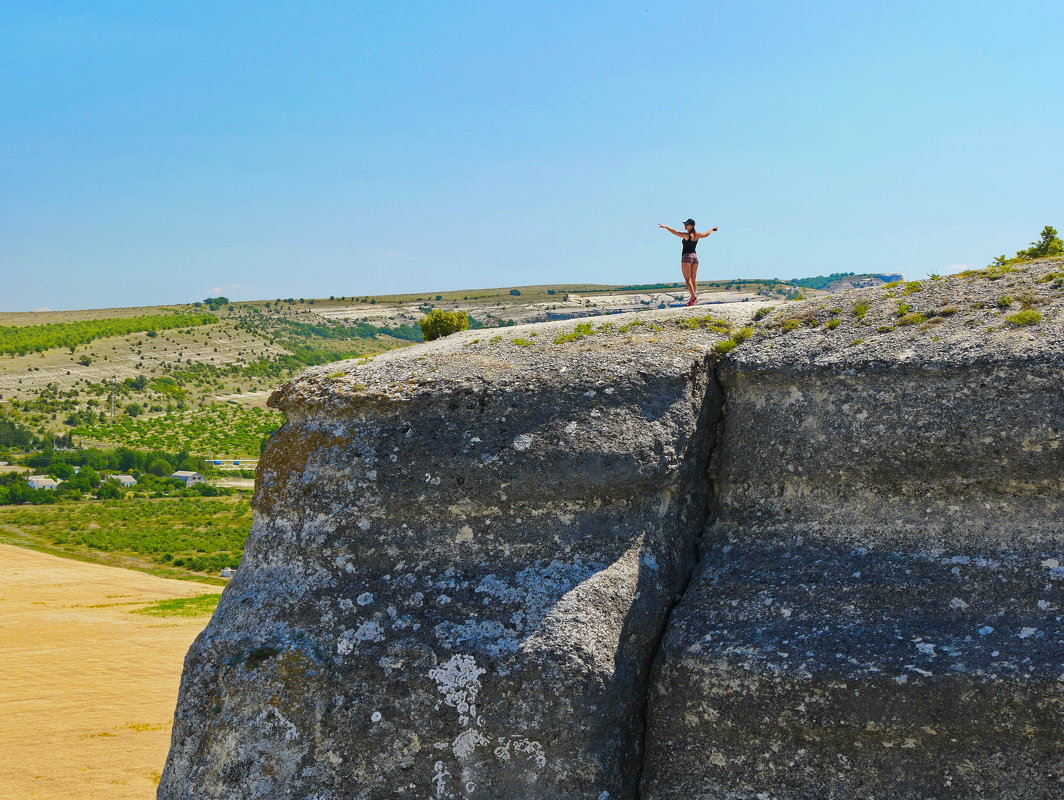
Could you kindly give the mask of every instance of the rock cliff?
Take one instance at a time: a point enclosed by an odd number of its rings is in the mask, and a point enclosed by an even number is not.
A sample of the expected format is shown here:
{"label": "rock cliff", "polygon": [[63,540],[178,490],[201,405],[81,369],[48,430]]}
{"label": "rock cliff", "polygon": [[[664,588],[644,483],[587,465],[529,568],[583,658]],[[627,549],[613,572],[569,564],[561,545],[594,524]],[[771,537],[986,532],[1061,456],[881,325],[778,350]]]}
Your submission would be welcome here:
{"label": "rock cliff", "polygon": [[[1042,800],[1064,796],[1064,639],[1061,556],[1064,530],[1064,290],[1036,280],[1034,274],[979,275],[914,285],[787,308],[767,320],[769,334],[736,351],[717,373],[727,408],[710,472],[716,496],[697,577],[673,615],[652,679],[644,796],[647,800],[751,798],[984,798]],[[1009,322],[1025,305],[1042,317],[1037,323]],[[906,314],[919,314],[925,321],[897,325]],[[868,306],[859,322],[852,309]]]}
{"label": "rock cliff", "polygon": [[1064,790],[1064,630],[1061,623],[1064,534],[1064,265],[1045,261],[1014,272],[992,271],[786,304],[741,333],[754,304],[720,307],[730,322],[677,309],[614,317],[603,325],[552,323],[508,329],[500,336],[475,331],[377,358],[312,369],[274,394],[287,419],[259,465],[255,522],[242,563],[214,617],[187,657],[161,798],[511,798],[616,800],[853,798],[1058,798]]}
{"label": "rock cliff", "polygon": [[163,798],[629,797],[639,775],[647,674],[670,607],[690,576],[707,509],[705,471],[719,411],[709,351],[719,332],[623,322],[590,328],[540,326],[492,340],[471,333],[360,363],[314,369],[278,391],[272,401],[288,415],[260,462],[255,501],[256,519],[243,562],[209,626],[188,654],[170,759],[159,796]]}

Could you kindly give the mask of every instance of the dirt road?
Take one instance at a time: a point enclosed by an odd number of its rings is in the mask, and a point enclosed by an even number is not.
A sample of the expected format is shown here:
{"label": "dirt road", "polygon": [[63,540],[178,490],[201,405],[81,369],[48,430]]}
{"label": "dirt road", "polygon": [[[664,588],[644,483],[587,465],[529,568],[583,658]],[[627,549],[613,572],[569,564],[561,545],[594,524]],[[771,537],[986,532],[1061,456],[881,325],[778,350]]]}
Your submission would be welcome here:
{"label": "dirt road", "polygon": [[183,656],[208,618],[158,618],[129,612],[157,600],[218,592],[218,587],[157,577],[122,569],[80,562],[0,544],[0,800],[48,799],[148,800],[152,798],[166,755]]}

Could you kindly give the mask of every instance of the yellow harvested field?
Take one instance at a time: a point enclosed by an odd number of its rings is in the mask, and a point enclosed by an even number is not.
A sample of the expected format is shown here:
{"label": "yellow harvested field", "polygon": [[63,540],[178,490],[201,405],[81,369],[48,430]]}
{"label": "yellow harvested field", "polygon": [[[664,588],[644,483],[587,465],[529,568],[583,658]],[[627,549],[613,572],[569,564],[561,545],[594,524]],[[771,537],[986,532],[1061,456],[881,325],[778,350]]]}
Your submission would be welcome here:
{"label": "yellow harvested field", "polygon": [[208,618],[154,617],[129,612],[156,601],[217,592],[217,586],[171,580],[122,569],[80,562],[0,544],[0,676],[0,799],[9,800],[35,798],[66,799],[148,800],[153,797],[168,747],[183,657]]}

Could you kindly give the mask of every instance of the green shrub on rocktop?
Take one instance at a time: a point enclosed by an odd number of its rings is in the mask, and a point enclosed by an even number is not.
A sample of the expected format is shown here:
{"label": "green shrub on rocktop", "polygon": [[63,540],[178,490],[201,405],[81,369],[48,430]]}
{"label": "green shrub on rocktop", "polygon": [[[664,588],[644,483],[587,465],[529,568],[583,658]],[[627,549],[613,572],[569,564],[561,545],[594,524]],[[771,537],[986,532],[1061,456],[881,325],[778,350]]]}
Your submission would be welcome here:
{"label": "green shrub on rocktop", "polygon": [[419,323],[425,341],[431,341],[469,328],[469,319],[467,313],[458,311],[449,312],[438,309],[431,309]]}

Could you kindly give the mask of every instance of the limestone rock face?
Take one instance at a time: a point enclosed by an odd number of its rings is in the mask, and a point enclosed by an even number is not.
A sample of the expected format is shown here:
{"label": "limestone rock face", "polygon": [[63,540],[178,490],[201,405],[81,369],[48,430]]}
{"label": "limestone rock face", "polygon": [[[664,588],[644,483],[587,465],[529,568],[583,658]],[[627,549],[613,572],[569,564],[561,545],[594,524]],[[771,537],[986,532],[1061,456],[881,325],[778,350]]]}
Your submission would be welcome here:
{"label": "limestone rock face", "polygon": [[594,332],[594,343],[551,340],[573,326],[536,326],[542,339],[535,344],[489,341],[479,331],[380,357],[370,364],[344,363],[311,370],[274,395],[289,420],[272,439],[260,464],[254,504],[255,520],[243,561],[212,620],[187,656],[169,761],[159,791],[160,798],[303,798],[315,800],[421,798],[633,799],[640,767],[645,691],[651,656],[671,607],[690,575],[706,511],[706,467],[718,410],[708,350],[720,334],[680,329],[675,323],[617,332],[617,322]]}
{"label": "limestone rock face", "polygon": [[[1042,282],[949,281],[949,297],[928,300],[934,286],[909,295],[930,308],[956,302],[956,318],[945,325],[889,331],[877,342],[874,325],[845,331],[811,327],[770,334],[735,352],[718,374],[727,407],[710,474],[716,490],[697,575],[673,615],[652,675],[643,800],[717,800],[837,798],[849,800],[1047,800],[1064,796],[1064,355],[1064,294]],[[1044,319],[1037,334],[1003,324],[997,296],[1028,291]],[[896,317],[896,302],[880,293],[867,299],[888,305],[883,317]],[[978,335],[964,316],[966,306],[978,313]],[[800,316],[816,309],[807,304],[783,312]],[[850,346],[856,334],[872,341]]]}
{"label": "limestone rock face", "polygon": [[213,619],[188,654],[161,799],[423,800],[1060,800],[1064,787],[1064,263],[1058,260],[786,303],[718,350],[725,327],[699,310],[650,312],[588,323],[554,323],[464,334],[363,362],[313,368],[274,395],[289,420],[271,441],[258,470],[254,525],[243,560]]}

